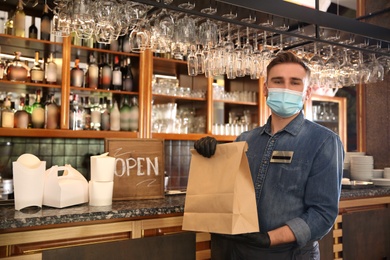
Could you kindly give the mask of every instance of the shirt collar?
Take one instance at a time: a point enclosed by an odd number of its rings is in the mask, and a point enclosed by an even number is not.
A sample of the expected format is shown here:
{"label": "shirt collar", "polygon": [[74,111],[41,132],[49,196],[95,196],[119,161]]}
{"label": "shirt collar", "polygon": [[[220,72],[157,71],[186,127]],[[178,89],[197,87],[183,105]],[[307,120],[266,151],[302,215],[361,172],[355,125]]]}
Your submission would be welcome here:
{"label": "shirt collar", "polygon": [[[303,112],[301,111],[298,116],[291,121],[282,131],[285,131],[289,133],[294,136],[298,134],[303,124],[305,119],[304,120]],[[272,135],[271,126],[272,115],[271,117],[270,115],[265,126],[261,132],[260,134],[268,133],[266,134],[271,135]]]}

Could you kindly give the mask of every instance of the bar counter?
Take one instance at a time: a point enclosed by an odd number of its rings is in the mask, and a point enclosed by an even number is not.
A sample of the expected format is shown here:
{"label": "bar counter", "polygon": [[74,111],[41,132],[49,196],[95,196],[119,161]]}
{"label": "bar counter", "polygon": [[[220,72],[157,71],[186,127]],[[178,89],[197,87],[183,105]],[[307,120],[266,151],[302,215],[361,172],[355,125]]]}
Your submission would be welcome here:
{"label": "bar counter", "polygon": [[[157,217],[167,215],[183,215],[184,209],[185,195],[166,195],[165,198],[158,199],[123,201],[114,201],[112,205],[100,207],[90,206],[87,203],[60,209],[43,206],[43,209],[24,211],[16,211],[13,205],[6,205],[0,206],[0,233],[11,232],[15,229],[52,225],[55,224],[66,224],[82,222],[99,221],[110,221],[122,219],[136,218]],[[343,189],[341,195],[341,201],[378,197],[390,196],[390,187],[375,187],[367,189]]]}

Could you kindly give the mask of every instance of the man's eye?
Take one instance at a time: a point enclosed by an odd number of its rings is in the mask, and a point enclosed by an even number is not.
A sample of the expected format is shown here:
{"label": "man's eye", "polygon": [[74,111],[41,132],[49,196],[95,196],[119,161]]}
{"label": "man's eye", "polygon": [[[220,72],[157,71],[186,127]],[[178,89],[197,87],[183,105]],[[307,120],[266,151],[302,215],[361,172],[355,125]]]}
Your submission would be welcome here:
{"label": "man's eye", "polygon": [[280,80],[274,80],[273,83],[276,84],[280,84],[284,81]]}
{"label": "man's eye", "polygon": [[301,82],[299,81],[294,81],[293,80],[292,85],[301,85]]}

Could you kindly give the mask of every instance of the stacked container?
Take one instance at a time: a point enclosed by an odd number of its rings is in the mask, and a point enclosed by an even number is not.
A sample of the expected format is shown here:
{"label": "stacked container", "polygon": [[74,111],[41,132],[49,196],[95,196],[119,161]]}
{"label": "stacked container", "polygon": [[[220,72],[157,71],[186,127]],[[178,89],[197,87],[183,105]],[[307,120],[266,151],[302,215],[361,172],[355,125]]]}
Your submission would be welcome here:
{"label": "stacked container", "polygon": [[108,206],[112,204],[113,192],[113,188],[114,182],[113,182],[115,167],[115,158],[108,156],[108,153],[96,156],[91,156],[91,179],[89,183],[89,204],[92,206]]}

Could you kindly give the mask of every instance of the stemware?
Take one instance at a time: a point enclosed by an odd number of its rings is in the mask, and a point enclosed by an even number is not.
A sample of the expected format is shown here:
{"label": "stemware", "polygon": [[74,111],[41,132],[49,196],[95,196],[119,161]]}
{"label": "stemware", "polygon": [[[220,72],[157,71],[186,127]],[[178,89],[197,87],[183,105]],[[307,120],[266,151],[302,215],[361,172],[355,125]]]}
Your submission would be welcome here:
{"label": "stemware", "polygon": [[236,47],[234,51],[235,55],[235,64],[236,76],[239,77],[244,77],[245,75],[245,63],[244,65],[245,60],[243,48],[241,47],[240,34],[240,29],[238,28],[237,32],[237,36]]}
{"label": "stemware", "polygon": [[246,41],[242,48],[243,49],[244,61],[244,70],[246,75],[250,75],[251,73],[251,63],[253,51],[253,48],[251,44],[250,45],[249,28],[248,26],[246,29],[247,32]]}
{"label": "stemware", "polygon": [[256,31],[254,34],[253,46],[253,50],[250,67],[250,78],[253,79],[258,79],[261,77],[263,69],[262,65],[262,56],[260,51],[258,48],[258,35]]}
{"label": "stemware", "polygon": [[371,70],[364,64],[363,53],[360,51],[359,50],[358,57],[358,66],[357,64],[356,70],[358,74],[357,76],[360,83],[364,83],[364,84],[368,83],[369,79],[371,75]]}
{"label": "stemware", "polygon": [[267,33],[265,30],[263,33],[263,41],[261,53],[262,69],[262,75],[265,75],[266,73],[266,69],[270,61],[272,56],[272,52],[268,49],[267,42]]}
{"label": "stemware", "polygon": [[339,77],[340,63],[338,57],[334,55],[333,51],[333,47],[334,46],[330,45],[329,56],[327,60],[325,61],[323,73],[325,79],[325,83],[328,88],[338,88],[340,84],[339,83]]}
{"label": "stemware", "polygon": [[180,8],[186,9],[187,10],[191,10],[195,8],[195,1],[192,2],[188,1],[186,2],[181,3],[177,6]]}
{"label": "stemware", "polygon": [[212,7],[212,5],[211,0],[209,2],[209,7],[208,7],[201,9],[201,12],[207,14],[212,15],[216,13],[217,12],[217,8],[216,7]]}
{"label": "stemware", "polygon": [[349,57],[347,49],[344,49],[344,53],[342,57],[343,59],[343,61],[341,65],[340,66],[340,82],[342,86],[351,86],[356,84],[357,82],[356,73],[355,69],[351,63]]}
{"label": "stemware", "polygon": [[367,65],[371,72],[370,76],[368,80],[369,83],[375,83],[379,81],[383,81],[384,77],[384,67],[380,64],[376,58],[375,53],[371,53],[370,56],[370,60],[368,64]]}
{"label": "stemware", "polygon": [[310,58],[309,62],[309,66],[311,70],[311,85],[315,88],[320,88],[322,85],[323,87],[322,76],[322,72],[324,68],[324,63],[322,58],[321,55],[318,54],[317,47],[317,43],[314,43],[314,55]]}
{"label": "stemware", "polygon": [[265,27],[273,27],[273,17],[268,14],[267,13],[267,17],[266,21],[260,23],[259,25]]}

